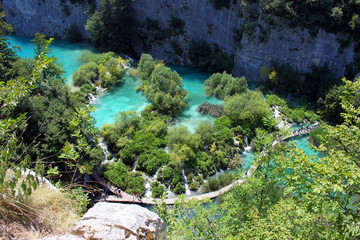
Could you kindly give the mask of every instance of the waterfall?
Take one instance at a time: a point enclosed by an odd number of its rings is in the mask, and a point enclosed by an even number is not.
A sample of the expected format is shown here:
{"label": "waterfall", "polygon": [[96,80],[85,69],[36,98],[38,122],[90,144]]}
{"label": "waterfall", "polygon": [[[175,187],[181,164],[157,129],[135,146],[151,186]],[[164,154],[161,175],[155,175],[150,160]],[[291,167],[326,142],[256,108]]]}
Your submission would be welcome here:
{"label": "waterfall", "polygon": [[89,104],[91,104],[95,102],[96,101],[96,97],[91,93],[88,93],[90,98],[89,100]]}
{"label": "waterfall", "polygon": [[184,177],[185,185],[185,193],[187,196],[192,194],[191,193],[191,192],[188,186],[188,183],[187,178],[184,171],[184,167],[182,170],[182,172]]}
{"label": "waterfall", "polygon": [[136,160],[133,165],[132,167],[132,171],[135,172],[136,172],[136,168],[137,164],[138,161]]}
{"label": "waterfall", "polygon": [[246,135],[244,135],[244,148],[245,152],[250,152],[251,150],[251,148],[248,143],[248,139]]}
{"label": "waterfall", "polygon": [[108,149],[108,147],[104,140],[102,139],[100,139],[99,145],[102,149],[105,156],[105,160],[101,163],[104,164],[109,163],[114,161],[115,157],[114,154],[112,158],[112,159],[109,160],[108,157],[109,154],[112,154]]}
{"label": "waterfall", "polygon": [[150,179],[146,182],[145,187],[146,188],[145,195],[146,197],[151,198],[152,197],[152,193],[151,188]]}

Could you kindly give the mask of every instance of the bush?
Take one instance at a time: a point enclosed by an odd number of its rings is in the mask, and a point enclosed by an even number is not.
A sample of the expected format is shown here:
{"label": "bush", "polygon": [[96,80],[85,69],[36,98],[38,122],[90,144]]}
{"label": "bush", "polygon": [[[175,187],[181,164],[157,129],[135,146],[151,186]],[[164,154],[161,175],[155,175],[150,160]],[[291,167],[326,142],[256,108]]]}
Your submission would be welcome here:
{"label": "bush", "polygon": [[314,145],[318,147],[318,145],[319,147],[322,141],[321,140],[322,136],[324,136],[325,134],[325,132],[323,128],[321,127],[316,127],[310,134],[309,139]]}
{"label": "bush", "polygon": [[153,104],[156,109],[163,113],[167,114],[171,116],[177,116],[183,109],[189,107],[186,101],[188,92],[183,87],[182,79],[177,72],[173,71],[169,68],[164,66],[163,62],[158,62],[154,61],[150,55],[146,54],[142,54],[138,67],[140,75],[141,80],[141,85],[137,89],[143,92],[143,93],[149,100]]}
{"label": "bush", "polygon": [[245,77],[237,78],[225,72],[221,73],[217,73],[213,74],[210,78],[204,81],[205,91],[205,95],[208,96],[214,96],[218,98],[223,99],[226,97],[232,96],[236,94],[240,94],[246,92],[248,89],[247,81]]}
{"label": "bush", "polygon": [[160,198],[165,193],[166,189],[162,185],[161,186],[159,182],[155,181],[156,182],[152,182],[151,185],[152,197],[155,198]]}
{"label": "bush", "polygon": [[165,151],[161,149],[162,150],[153,149],[155,150],[149,150],[145,152],[138,157],[138,162],[137,169],[142,170],[149,174],[150,176],[154,175],[159,168],[163,165],[168,163],[169,161],[169,156]]}
{"label": "bush", "polygon": [[160,169],[158,175],[158,180],[162,183],[166,185],[164,186],[168,186],[169,184],[168,182],[171,178],[173,176],[174,170],[171,166],[168,165],[164,168]]}
{"label": "bush", "polygon": [[236,95],[225,99],[225,106],[224,110],[226,115],[237,125],[240,124],[244,129],[248,128],[253,130],[257,127],[262,127],[262,118],[268,115],[273,115],[264,99],[263,93],[253,91],[249,91],[240,95]]}
{"label": "bush", "polygon": [[175,192],[176,194],[180,194],[185,193],[185,189],[184,182],[185,184],[184,178],[182,174],[181,170],[175,170],[174,173],[170,186],[171,190]]}
{"label": "bush", "polygon": [[104,175],[109,181],[117,187],[125,191],[127,187],[128,175],[129,174],[127,174],[130,169],[122,162],[116,162],[114,163],[110,163],[106,168]]}
{"label": "bush", "polygon": [[130,194],[134,195],[137,193],[141,194],[139,195],[144,195],[146,190],[144,180],[141,173],[139,172],[133,172],[129,170],[131,169],[122,162],[116,162],[114,163],[110,163],[106,168],[104,175],[112,184],[124,191],[125,191]]}
{"label": "bush", "polygon": [[266,101],[271,107],[278,106],[284,107],[288,105],[287,104],[286,100],[283,99],[274,94],[269,94],[267,95],[266,96]]}
{"label": "bush", "polygon": [[228,173],[222,174],[212,178],[208,179],[208,181],[203,184],[201,190],[206,193],[218,190],[230,184],[231,184],[234,179],[235,175],[233,173],[229,172]]}
{"label": "bush", "polygon": [[76,24],[72,24],[69,28],[67,32],[67,40],[73,43],[80,42],[82,39],[82,35],[79,28]]}
{"label": "bush", "polygon": [[197,68],[204,71],[211,73],[222,72],[224,71],[231,72],[234,65],[233,55],[228,55],[220,50],[218,46],[216,45],[211,46],[210,44],[205,41],[197,40],[193,39],[190,43],[188,50],[189,57],[191,61],[193,67]]}
{"label": "bush", "polygon": [[83,65],[75,72],[74,73],[72,77],[73,84],[80,87],[85,84],[90,84],[95,82],[98,78],[98,66],[96,63],[90,62]]}

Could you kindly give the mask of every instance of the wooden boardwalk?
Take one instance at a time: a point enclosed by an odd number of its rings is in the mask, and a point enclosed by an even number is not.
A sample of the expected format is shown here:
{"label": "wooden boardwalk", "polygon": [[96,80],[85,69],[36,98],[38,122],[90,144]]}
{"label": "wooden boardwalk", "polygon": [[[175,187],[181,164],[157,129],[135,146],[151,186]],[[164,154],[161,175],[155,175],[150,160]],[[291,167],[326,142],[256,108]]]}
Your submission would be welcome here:
{"label": "wooden boardwalk", "polygon": [[[103,197],[104,201],[124,203],[128,203],[143,204],[153,205],[161,201],[160,199],[146,198],[139,198],[135,196],[126,193],[115,187],[110,183],[106,180],[102,179],[98,173],[94,171],[93,176],[97,181],[105,187],[111,192],[116,195],[111,195]],[[247,177],[251,176],[256,170],[258,166],[252,165],[250,168],[241,178],[234,182],[216,191],[195,196],[187,197],[186,200],[193,200],[191,199],[201,200],[209,198],[212,199],[217,197],[222,194],[227,192],[233,187],[241,184],[245,181]],[[275,147],[279,142],[298,136],[308,134],[315,129],[313,128],[309,129],[305,129],[301,131],[294,131],[290,136],[276,140],[272,143],[272,147]],[[165,199],[164,202],[169,205],[173,205],[178,198],[172,198],[170,199]],[[267,150],[263,150],[262,154],[266,154]]]}

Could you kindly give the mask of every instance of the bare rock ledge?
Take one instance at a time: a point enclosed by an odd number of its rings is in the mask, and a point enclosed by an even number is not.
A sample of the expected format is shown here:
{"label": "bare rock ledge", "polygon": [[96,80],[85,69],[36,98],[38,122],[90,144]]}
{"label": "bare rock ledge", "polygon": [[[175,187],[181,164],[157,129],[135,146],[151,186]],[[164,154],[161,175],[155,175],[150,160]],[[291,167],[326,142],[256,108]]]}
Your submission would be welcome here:
{"label": "bare rock ledge", "polygon": [[115,240],[126,239],[130,240],[143,239],[157,239],[165,234],[165,222],[155,213],[143,207],[133,204],[124,204],[104,202],[100,202],[90,209],[83,217],[81,221],[77,222],[67,235],[43,238],[43,240],[79,240],[86,239],[109,240]]}

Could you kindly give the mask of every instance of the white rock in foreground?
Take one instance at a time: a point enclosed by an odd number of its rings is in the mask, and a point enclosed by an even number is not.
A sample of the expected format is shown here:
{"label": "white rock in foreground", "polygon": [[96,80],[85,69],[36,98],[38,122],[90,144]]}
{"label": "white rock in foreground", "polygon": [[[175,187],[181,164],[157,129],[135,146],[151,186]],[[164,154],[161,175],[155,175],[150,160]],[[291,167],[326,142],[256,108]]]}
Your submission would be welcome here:
{"label": "white rock in foreground", "polygon": [[133,204],[125,204],[104,202],[100,202],[93,207],[83,216],[82,220],[75,224],[75,226],[70,230],[70,234],[48,238],[44,238],[44,240],[81,239],[118,240],[123,239],[135,240],[138,239],[155,239],[164,234],[165,232],[165,223],[157,214],[143,207]]}

